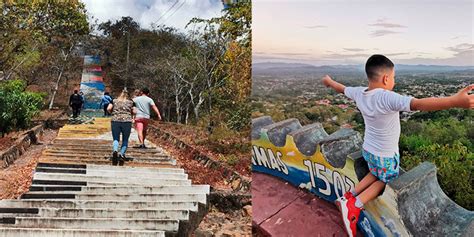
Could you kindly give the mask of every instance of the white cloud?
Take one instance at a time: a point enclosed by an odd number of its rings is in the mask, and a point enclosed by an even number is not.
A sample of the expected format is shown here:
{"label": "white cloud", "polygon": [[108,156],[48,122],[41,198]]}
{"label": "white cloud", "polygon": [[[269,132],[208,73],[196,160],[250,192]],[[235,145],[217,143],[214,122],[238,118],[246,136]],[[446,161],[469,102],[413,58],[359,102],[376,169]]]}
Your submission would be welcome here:
{"label": "white cloud", "polygon": [[397,32],[389,30],[377,30],[373,31],[370,35],[373,37],[378,37],[387,35],[392,34],[396,34],[400,32]]}
{"label": "white cloud", "polygon": [[[139,23],[142,28],[148,28],[159,19],[158,24],[163,24],[183,30],[186,25],[192,18],[197,17],[206,19],[220,16],[222,13],[223,6],[220,0],[103,0],[99,1],[95,0],[82,0],[86,7],[88,14],[97,19],[99,23],[109,20],[117,20],[124,16],[129,16]],[[164,13],[165,15],[161,17]]]}
{"label": "white cloud", "polygon": [[405,28],[407,27],[396,23],[394,23],[388,22],[388,19],[384,18],[383,18],[376,20],[376,23],[370,24],[369,25],[369,26],[373,26],[385,28]]}

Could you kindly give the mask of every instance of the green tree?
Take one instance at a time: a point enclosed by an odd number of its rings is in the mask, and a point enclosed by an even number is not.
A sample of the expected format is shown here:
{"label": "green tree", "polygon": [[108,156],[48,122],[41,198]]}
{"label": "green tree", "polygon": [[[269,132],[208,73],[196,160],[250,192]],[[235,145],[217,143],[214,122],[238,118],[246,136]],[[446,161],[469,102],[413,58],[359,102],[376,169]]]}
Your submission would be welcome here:
{"label": "green tree", "polygon": [[0,54],[0,69],[3,73],[3,79],[7,80],[31,70],[34,65],[38,65],[43,50],[49,46],[54,46],[63,50],[62,53],[65,55],[72,50],[72,46],[77,37],[88,33],[89,29],[84,4],[78,1],[7,1],[1,5],[2,9],[0,28],[2,50]]}
{"label": "green tree", "polygon": [[467,147],[458,142],[456,142],[451,145],[444,145],[434,144],[426,146],[423,146],[412,153],[405,152],[401,160],[403,168],[411,169],[420,163],[426,161],[434,162],[438,169],[438,180],[443,191],[457,203],[462,206],[470,210],[474,210],[474,190],[472,186],[474,182],[474,168],[473,164],[474,158],[474,154],[467,151]]}

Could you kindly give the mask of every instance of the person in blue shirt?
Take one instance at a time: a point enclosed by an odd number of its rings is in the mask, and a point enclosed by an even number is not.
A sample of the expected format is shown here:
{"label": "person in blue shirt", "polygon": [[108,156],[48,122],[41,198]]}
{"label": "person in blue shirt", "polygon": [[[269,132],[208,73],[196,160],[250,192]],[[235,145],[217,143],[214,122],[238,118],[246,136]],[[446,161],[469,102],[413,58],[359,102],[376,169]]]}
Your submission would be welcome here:
{"label": "person in blue shirt", "polygon": [[110,115],[110,114],[107,109],[109,105],[110,104],[111,104],[113,100],[109,93],[110,92],[105,92],[103,98],[102,96],[100,106],[103,108],[104,112],[104,117],[106,117]]}
{"label": "person in blue shirt", "polygon": [[83,92],[81,91],[80,90],[79,94],[81,97],[81,103],[82,101],[81,109],[79,111],[79,116],[81,111],[83,108],[84,110],[85,102],[85,97]]}

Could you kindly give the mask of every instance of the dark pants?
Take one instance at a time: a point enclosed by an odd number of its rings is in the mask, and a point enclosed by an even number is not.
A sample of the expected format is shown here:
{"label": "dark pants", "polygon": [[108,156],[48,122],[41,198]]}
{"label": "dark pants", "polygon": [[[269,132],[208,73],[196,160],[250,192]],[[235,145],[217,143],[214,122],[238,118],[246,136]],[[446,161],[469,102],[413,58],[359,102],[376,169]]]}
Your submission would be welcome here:
{"label": "dark pants", "polygon": [[107,111],[107,108],[109,104],[105,104],[103,108],[104,112],[104,116],[107,116],[111,114]]}
{"label": "dark pants", "polygon": [[75,118],[80,114],[81,106],[80,104],[73,104],[71,105],[73,112],[73,117]]}
{"label": "dark pants", "polygon": [[122,144],[120,152],[120,154],[125,154],[126,150],[127,150],[129,137],[131,132],[132,122],[123,122],[113,121],[111,122],[113,141],[113,151],[118,151],[120,136],[121,133],[122,135]]}

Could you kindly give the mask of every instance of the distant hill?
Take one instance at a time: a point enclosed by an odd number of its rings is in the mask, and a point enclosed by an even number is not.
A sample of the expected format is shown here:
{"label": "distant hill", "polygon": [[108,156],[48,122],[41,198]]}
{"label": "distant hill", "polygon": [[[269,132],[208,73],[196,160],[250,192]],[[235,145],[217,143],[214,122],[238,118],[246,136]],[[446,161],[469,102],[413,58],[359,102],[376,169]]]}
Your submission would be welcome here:
{"label": "distant hill", "polygon": [[351,72],[358,71],[363,72],[363,67],[359,65],[342,65],[320,66],[316,66],[308,64],[300,63],[282,63],[264,62],[262,63],[256,63],[252,64],[252,69],[254,73],[266,73],[287,72],[310,73],[321,73],[344,72]]}
{"label": "distant hill", "polygon": [[[338,65],[320,66],[316,66],[308,64],[300,63],[263,62],[261,63],[256,63],[252,64],[252,69],[254,73],[263,73],[288,72],[292,71],[299,72],[329,73],[336,72],[364,72],[364,65]],[[395,67],[398,72],[424,72],[428,73],[433,72],[442,72],[465,71],[474,71],[474,66],[449,66],[427,65],[411,65],[399,64],[395,66]]]}
{"label": "distant hill", "polygon": [[395,65],[396,70],[401,71],[410,71],[431,72],[440,72],[459,71],[474,70],[474,66],[449,66],[429,65],[412,65],[398,64],[400,65]]}

